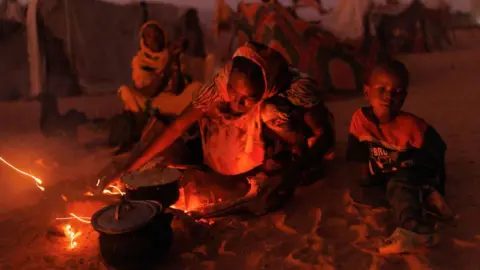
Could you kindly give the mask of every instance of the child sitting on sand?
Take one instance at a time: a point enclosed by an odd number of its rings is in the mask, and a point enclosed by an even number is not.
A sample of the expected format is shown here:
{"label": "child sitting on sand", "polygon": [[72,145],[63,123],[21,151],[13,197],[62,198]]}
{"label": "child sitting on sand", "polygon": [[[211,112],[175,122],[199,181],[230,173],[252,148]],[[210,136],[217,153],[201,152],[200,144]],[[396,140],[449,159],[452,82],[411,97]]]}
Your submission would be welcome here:
{"label": "child sitting on sand", "polygon": [[[449,210],[442,199],[444,176],[444,158],[446,150],[446,145],[436,130],[422,119],[412,114],[400,110],[405,100],[409,83],[409,72],[401,62],[390,60],[375,67],[364,90],[365,96],[371,106],[361,108],[354,113],[350,124],[347,154],[347,160],[361,164],[363,187],[376,183],[385,188],[386,192],[386,198],[394,213],[397,227],[393,234],[379,250],[380,254],[396,254],[413,252],[419,247],[431,246],[434,242],[434,226],[426,222],[424,201],[444,208],[439,210],[442,214]],[[436,182],[430,179],[442,179]]]}

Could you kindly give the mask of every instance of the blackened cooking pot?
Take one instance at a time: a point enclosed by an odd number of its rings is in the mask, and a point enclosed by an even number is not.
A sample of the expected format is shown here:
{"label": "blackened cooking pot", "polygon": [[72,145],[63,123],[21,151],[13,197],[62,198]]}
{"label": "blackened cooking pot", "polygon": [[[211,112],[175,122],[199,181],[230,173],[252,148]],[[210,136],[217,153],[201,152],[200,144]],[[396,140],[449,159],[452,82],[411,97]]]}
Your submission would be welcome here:
{"label": "blackened cooking pot", "polygon": [[173,215],[169,213],[164,213],[162,205],[156,201],[130,201],[123,199],[120,203],[111,205],[103,208],[95,213],[92,218],[91,223],[93,227],[99,234],[99,242],[100,252],[105,264],[118,270],[151,269],[160,262],[161,258],[168,252],[172,244],[173,234],[171,226]]}
{"label": "blackened cooking pot", "polygon": [[152,200],[160,202],[163,207],[167,208],[174,204],[178,200],[180,195],[179,190],[179,182],[183,175],[180,171],[172,168],[158,167],[143,171],[130,173],[122,177],[122,181],[125,185],[126,190],[125,190],[127,199],[132,200]]}

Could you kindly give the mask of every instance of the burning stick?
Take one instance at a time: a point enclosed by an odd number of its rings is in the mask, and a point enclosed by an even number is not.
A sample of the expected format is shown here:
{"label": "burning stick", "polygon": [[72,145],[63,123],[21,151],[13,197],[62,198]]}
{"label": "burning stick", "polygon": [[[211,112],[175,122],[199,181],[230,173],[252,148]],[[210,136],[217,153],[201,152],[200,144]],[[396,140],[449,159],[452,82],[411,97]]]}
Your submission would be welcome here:
{"label": "burning stick", "polygon": [[44,191],[46,189],[42,186],[43,182],[43,181],[35,176],[31,174],[25,172],[17,168],[5,160],[4,158],[0,157],[0,161],[1,161],[8,166],[18,172],[35,180],[37,186],[40,190]]}

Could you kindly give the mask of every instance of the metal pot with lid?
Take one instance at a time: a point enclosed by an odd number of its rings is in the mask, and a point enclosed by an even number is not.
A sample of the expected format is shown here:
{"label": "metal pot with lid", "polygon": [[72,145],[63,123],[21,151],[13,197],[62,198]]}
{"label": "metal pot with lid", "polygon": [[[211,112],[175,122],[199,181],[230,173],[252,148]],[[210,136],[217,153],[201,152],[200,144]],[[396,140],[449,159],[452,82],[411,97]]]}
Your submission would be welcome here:
{"label": "metal pot with lid", "polygon": [[165,167],[156,167],[145,171],[133,172],[123,176],[121,180],[125,185],[127,198],[131,200],[154,200],[159,202],[166,208],[174,204],[179,198],[179,182],[183,175],[179,170]]}
{"label": "metal pot with lid", "polygon": [[101,255],[106,264],[117,269],[147,269],[156,264],[161,257],[166,254],[171,246],[173,237],[173,232],[171,226],[173,215],[169,213],[164,213],[162,205],[158,202],[154,201],[131,201],[123,199],[120,203],[108,206],[101,209],[94,214],[91,220],[92,227],[99,233],[99,243]]}

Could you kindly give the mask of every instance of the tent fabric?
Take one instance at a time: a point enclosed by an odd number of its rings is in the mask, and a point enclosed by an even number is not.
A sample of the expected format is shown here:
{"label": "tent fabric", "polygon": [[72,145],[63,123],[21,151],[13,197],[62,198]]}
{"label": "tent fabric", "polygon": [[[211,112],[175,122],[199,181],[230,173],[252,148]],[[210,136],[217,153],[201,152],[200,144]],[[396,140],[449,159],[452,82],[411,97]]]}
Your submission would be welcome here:
{"label": "tent fabric", "polygon": [[396,15],[400,14],[406,10],[410,5],[408,4],[399,4],[397,5],[393,5],[379,6],[375,6],[377,7],[373,8],[372,13],[378,15]]}
{"label": "tent fabric", "polygon": [[242,16],[238,23],[238,28],[240,35],[247,39],[253,40],[267,45],[279,51],[289,62],[293,66],[305,73],[311,75],[321,86],[325,81],[324,77],[326,68],[325,55],[332,51],[352,55],[364,67],[363,71],[367,74],[375,61],[375,57],[377,53],[378,47],[375,43],[369,47],[370,51],[365,54],[360,54],[359,51],[343,49],[347,47],[329,32],[322,28],[301,20],[294,19],[285,8],[278,4],[241,3],[239,6],[239,12]]}
{"label": "tent fabric", "polygon": [[373,3],[372,0],[339,0],[333,10],[322,17],[321,22],[321,27],[322,27],[333,34],[341,41],[362,39],[364,32],[364,18]]}
{"label": "tent fabric", "polygon": [[9,1],[5,0],[3,4],[0,4],[1,7],[3,5],[2,9],[4,9],[4,13],[2,17],[6,19],[7,20],[15,21],[21,23],[25,23],[25,9],[19,2],[15,1]]}
{"label": "tent fabric", "polygon": [[[40,10],[44,14],[45,23],[55,35],[71,46],[71,62],[83,88],[94,92],[107,91],[112,91],[111,86],[102,90],[94,87],[103,83],[117,86],[123,84],[131,84],[131,72],[130,63],[138,48],[138,32],[143,22],[143,13],[140,5],[130,5],[120,6],[93,0],[72,1],[58,0],[49,0],[50,7],[45,6]],[[158,7],[151,5],[149,17],[156,19],[163,24],[172,25],[177,16],[178,10],[172,6],[165,6],[164,12],[159,12]],[[166,30],[171,36],[173,33],[173,26]]]}
{"label": "tent fabric", "polygon": [[213,29],[214,31],[214,38],[218,37],[219,33],[219,25],[223,23],[227,23],[228,24],[231,22],[232,18],[234,12],[232,8],[225,3],[225,0],[216,0],[215,11],[214,25]]}
{"label": "tent fabric", "polygon": [[431,9],[441,9],[448,8],[449,6],[449,4],[444,0],[423,0],[423,4],[424,4],[426,8]]}
{"label": "tent fabric", "polygon": [[243,15],[238,22],[238,31],[247,38],[267,45],[277,50],[288,60],[290,64],[298,68],[302,71],[315,77],[316,81],[321,81],[320,71],[314,59],[320,46],[333,48],[338,43],[335,37],[328,32],[324,31],[320,28],[311,26],[308,22],[294,19],[285,8],[278,4],[259,4],[253,3],[249,4],[243,3],[239,5],[239,12]]}
{"label": "tent fabric", "polygon": [[[96,0],[40,0],[38,4],[38,17],[42,18],[46,29],[51,37],[57,40],[59,45],[46,50],[57,50],[50,53],[52,57],[59,57],[65,60],[47,59],[49,70],[46,78],[49,84],[54,84],[48,89],[59,96],[71,95],[77,81],[64,71],[68,70],[79,78],[83,92],[88,94],[111,93],[115,92],[119,86],[124,84],[128,85],[132,84],[131,73],[131,62],[139,47],[138,32],[143,20],[142,10],[140,4],[130,5],[118,5]],[[4,39],[0,45],[4,52],[0,52],[0,70],[4,75],[0,80],[2,87],[0,95],[0,99],[17,96],[27,96],[30,90],[29,81],[29,71],[25,30]],[[149,18],[159,21],[166,29],[170,36],[173,36],[174,27],[179,17],[179,8],[168,4],[149,4]],[[53,66],[49,65],[54,62]]]}
{"label": "tent fabric", "polygon": [[[476,16],[480,16],[480,0],[471,0],[471,11],[472,15]],[[476,18],[479,24],[480,22],[480,18]]]}

